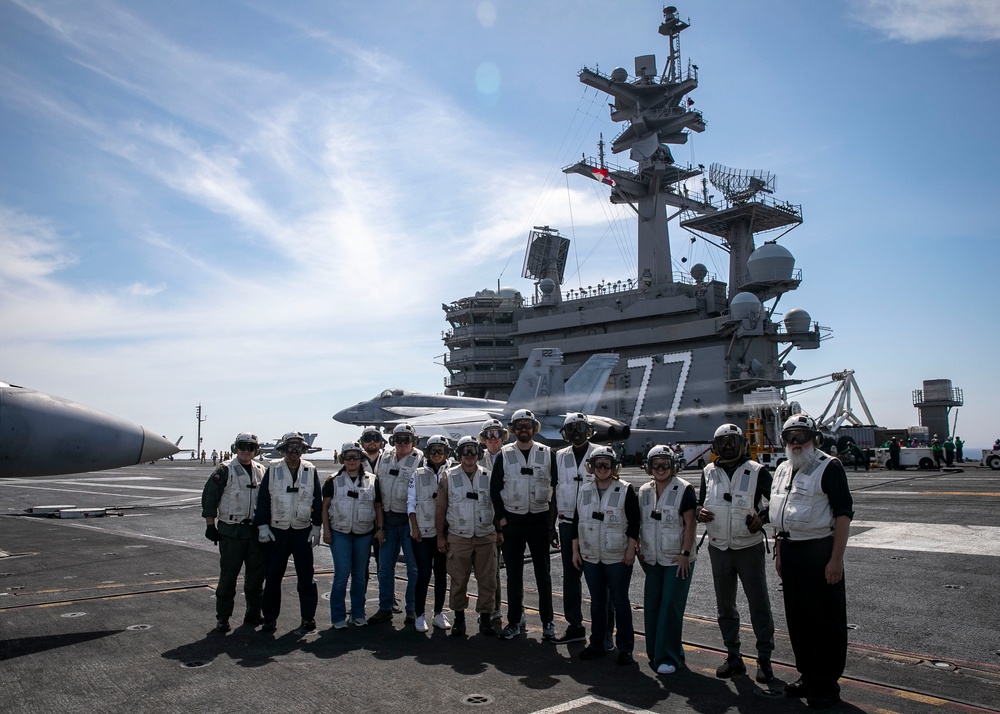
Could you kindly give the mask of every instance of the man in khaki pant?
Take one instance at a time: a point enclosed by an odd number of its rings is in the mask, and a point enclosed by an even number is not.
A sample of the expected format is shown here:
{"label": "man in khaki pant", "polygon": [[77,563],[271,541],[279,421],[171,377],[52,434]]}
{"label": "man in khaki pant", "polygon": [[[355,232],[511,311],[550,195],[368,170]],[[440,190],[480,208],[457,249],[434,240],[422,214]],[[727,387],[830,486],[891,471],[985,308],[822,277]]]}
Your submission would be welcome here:
{"label": "man in khaki pant", "polygon": [[494,511],[490,495],[490,474],[478,464],[482,447],[475,437],[467,436],[459,440],[456,451],[461,463],[449,469],[441,476],[436,501],[437,544],[439,551],[447,553],[447,570],[450,581],[450,606],[454,613],[452,636],[466,635],[465,610],[469,604],[467,588],[470,577],[474,572],[478,590],[476,609],[479,615],[479,633],[490,636],[495,634],[490,617],[497,608],[496,595],[498,590],[496,556],[498,533],[494,523]]}

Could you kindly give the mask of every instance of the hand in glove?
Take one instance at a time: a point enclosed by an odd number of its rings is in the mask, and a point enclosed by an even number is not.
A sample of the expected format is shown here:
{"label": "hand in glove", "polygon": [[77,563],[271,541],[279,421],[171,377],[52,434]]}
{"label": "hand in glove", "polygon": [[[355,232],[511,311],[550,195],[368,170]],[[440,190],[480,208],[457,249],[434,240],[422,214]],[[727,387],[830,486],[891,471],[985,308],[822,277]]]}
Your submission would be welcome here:
{"label": "hand in glove", "polygon": [[209,540],[215,543],[218,543],[220,539],[220,534],[215,524],[215,523],[206,525],[205,537]]}
{"label": "hand in glove", "polygon": [[275,537],[271,531],[268,525],[260,525],[259,528],[259,535],[258,540],[262,543],[266,543],[269,541],[275,541]]}
{"label": "hand in glove", "polygon": [[311,530],[310,539],[311,544],[314,548],[318,546],[320,542],[321,538],[321,527],[317,525],[314,525]]}

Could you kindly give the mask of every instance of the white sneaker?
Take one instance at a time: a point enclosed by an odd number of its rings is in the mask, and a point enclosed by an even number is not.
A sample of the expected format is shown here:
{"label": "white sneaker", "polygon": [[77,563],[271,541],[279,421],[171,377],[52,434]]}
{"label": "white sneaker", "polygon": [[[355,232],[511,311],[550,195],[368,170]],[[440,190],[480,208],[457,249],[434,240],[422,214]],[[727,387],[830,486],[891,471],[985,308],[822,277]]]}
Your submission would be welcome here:
{"label": "white sneaker", "polygon": [[367,619],[364,617],[353,618],[353,624],[357,627],[362,627],[368,625]]}
{"label": "white sneaker", "polygon": [[429,629],[426,620],[425,615],[421,613],[416,619],[415,626],[416,632],[426,633]]}
{"label": "white sneaker", "polygon": [[676,667],[672,665],[665,663],[658,666],[656,670],[658,674],[672,674],[676,672]]}
{"label": "white sneaker", "polygon": [[346,629],[348,626],[348,620],[346,619],[341,621],[333,623],[333,627],[336,629]]}
{"label": "white sneaker", "polygon": [[436,614],[433,619],[433,623],[434,627],[446,630],[451,629],[452,625],[447,618],[443,612]]}

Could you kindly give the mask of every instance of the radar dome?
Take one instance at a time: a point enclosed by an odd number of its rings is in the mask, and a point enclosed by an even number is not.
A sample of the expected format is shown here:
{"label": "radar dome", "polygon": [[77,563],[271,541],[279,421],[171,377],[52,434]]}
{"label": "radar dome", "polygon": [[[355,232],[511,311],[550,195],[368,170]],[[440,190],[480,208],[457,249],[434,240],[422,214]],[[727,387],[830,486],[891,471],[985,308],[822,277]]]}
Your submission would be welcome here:
{"label": "radar dome", "polygon": [[616,67],[611,73],[610,77],[613,82],[625,82],[628,78],[628,74],[627,70],[621,67]]}
{"label": "radar dome", "polygon": [[490,297],[495,295],[495,292],[488,288],[483,290],[476,292],[475,297]]}
{"label": "radar dome", "polygon": [[700,263],[695,263],[690,269],[690,274],[695,281],[699,283],[703,282],[708,273],[708,270],[706,266]]}
{"label": "radar dome", "polygon": [[811,322],[811,316],[806,310],[799,308],[793,308],[785,314],[783,321],[787,332],[792,333],[799,333],[808,332]]}
{"label": "radar dome", "polygon": [[740,292],[733,297],[730,303],[730,313],[732,318],[736,320],[756,319],[761,313],[761,301],[753,294],[744,292]]}
{"label": "radar dome", "polygon": [[501,287],[499,291],[500,296],[510,298],[518,297],[520,295],[519,291],[514,288],[510,287]]}
{"label": "radar dome", "polygon": [[747,270],[753,282],[763,282],[779,280],[791,280],[795,262],[793,255],[785,248],[775,243],[766,243],[754,251],[747,260]]}
{"label": "radar dome", "polygon": [[555,281],[550,278],[544,278],[538,282],[540,291],[545,295],[551,295],[555,289],[556,285]]}

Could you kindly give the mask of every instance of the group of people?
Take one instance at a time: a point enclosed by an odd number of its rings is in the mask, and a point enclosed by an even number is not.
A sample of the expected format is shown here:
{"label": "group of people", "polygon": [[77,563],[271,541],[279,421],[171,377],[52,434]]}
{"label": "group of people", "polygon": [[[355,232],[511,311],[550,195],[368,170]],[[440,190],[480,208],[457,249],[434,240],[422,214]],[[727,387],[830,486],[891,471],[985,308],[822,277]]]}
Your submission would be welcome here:
{"label": "group of people", "polygon": [[[207,537],[219,544],[221,572],[216,597],[217,631],[229,631],[240,568],[245,566],[246,624],[273,633],[280,613],[281,583],[290,557],[295,563],[301,620],[297,635],[315,630],[318,598],[311,550],[322,541],[331,547],[334,575],[329,599],[333,629],[389,622],[398,612],[421,633],[433,627],[466,636],[469,580],[476,579],[476,612],[480,634],[510,640],[528,632],[524,606],[524,558],[530,552],[537,590],[542,639],[558,644],[587,641],[578,658],[597,660],[617,648],[617,664],[634,665],[635,636],[629,590],[636,559],[645,575],[643,598],[645,647],[650,666],[664,676],[684,667],[683,618],[696,560],[696,523],[705,523],[721,633],[728,653],[716,676],[726,679],[747,673],[741,649],[737,581],[744,587],[756,642],[756,681],[766,683],[773,679],[774,628],[765,572],[768,547],[764,523],[770,522],[775,530],[774,563],[781,581],[790,638],[801,678],[784,689],[820,709],[836,704],[846,657],[847,634],[844,557],[853,505],[842,464],[819,450],[822,439],[812,418],[799,414],[787,419],[781,434],[787,457],[774,474],[749,458],[747,441],[738,426],[725,423],[713,435],[713,461],[703,469],[699,490],[678,475],[678,457],[668,445],[650,448],[642,467],[651,478],[637,489],[620,479],[621,460],[613,449],[592,443],[593,429],[585,414],[567,414],[560,434],[569,445],[557,450],[534,440],[541,425],[529,409],[518,409],[506,425],[493,418],[483,424],[478,437],[465,436],[453,447],[445,436],[431,436],[421,451],[412,425],[397,424],[386,443],[379,429],[366,426],[358,442],[346,442],[339,451],[338,469],[321,484],[314,464],[301,459],[305,443],[299,432],[286,433],[275,449],[283,456],[265,466],[253,460],[260,446],[255,434],[239,433],[232,447],[236,457],[214,469],[202,494]],[[561,551],[565,631],[556,636],[549,547]],[[365,611],[369,559],[375,545],[379,609],[369,618]],[[405,563],[404,608],[396,606],[396,564],[401,550]],[[500,553],[506,568],[506,625],[500,607]],[[582,581],[591,594],[589,642],[582,609]],[[426,608],[433,580],[431,615]],[[445,615],[446,596],[453,619]]]}

